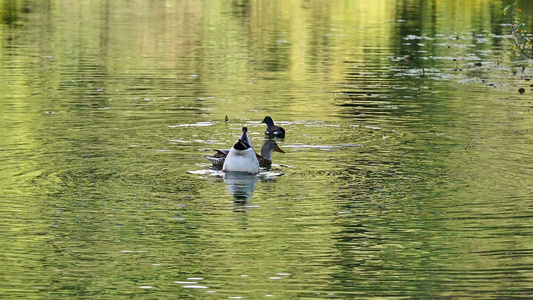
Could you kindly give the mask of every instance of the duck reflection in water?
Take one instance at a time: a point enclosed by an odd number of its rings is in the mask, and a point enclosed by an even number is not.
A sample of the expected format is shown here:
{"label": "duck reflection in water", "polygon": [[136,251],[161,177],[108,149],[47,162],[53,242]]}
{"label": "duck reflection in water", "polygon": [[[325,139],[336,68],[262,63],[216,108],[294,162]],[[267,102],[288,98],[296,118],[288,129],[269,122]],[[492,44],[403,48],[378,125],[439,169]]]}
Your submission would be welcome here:
{"label": "duck reflection in water", "polygon": [[226,172],[224,175],[224,182],[228,184],[228,190],[233,196],[235,201],[244,204],[247,200],[251,198],[255,189],[255,185],[259,179],[258,175],[240,172]]}

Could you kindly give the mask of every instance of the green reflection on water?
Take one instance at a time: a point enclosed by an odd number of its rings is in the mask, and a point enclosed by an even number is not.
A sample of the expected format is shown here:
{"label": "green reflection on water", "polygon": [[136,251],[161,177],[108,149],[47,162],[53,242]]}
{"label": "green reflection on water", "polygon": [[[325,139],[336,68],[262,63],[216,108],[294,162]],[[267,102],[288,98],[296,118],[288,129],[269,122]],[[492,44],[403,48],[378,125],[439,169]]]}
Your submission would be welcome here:
{"label": "green reflection on water", "polygon": [[[91,3],[52,3],[2,1],[0,25],[3,92],[0,98],[0,148],[3,233],[0,243],[3,265],[0,293],[6,297],[155,298],[263,297],[267,295],[286,298],[411,297],[516,297],[531,294],[531,243],[529,199],[531,192],[531,102],[515,92],[532,74],[501,52],[507,30],[499,14],[502,1],[474,1],[466,5],[448,1],[400,1],[348,2],[262,1],[182,2],[98,1]],[[248,201],[235,201],[227,182],[215,176],[186,173],[210,168],[203,156],[216,148],[229,148],[239,136],[240,127],[248,124],[255,147],[262,144],[264,125],[258,122],[268,114],[287,129],[287,137],[278,143],[288,153],[274,156],[274,170],[284,176],[258,180]]]}

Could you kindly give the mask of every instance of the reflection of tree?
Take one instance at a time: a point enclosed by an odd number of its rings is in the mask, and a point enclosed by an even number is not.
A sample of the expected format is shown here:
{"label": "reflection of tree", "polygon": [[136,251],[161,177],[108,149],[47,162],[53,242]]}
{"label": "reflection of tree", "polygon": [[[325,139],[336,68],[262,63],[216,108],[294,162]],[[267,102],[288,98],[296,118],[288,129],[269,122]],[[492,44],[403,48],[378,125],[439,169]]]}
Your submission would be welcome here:
{"label": "reflection of tree", "polygon": [[526,28],[526,24],[522,20],[519,15],[523,11],[517,6],[517,2],[504,7],[503,11],[504,15],[507,15],[511,24],[511,35],[514,43],[513,50],[520,53],[525,56],[529,58],[533,58],[532,40],[531,39]]}
{"label": "reflection of tree", "polygon": [[[42,295],[91,296],[99,291],[133,286],[141,273],[145,280],[158,281],[151,262],[131,268],[131,260],[140,259],[155,262],[154,255],[165,252],[161,240],[146,240],[146,236],[166,236],[166,249],[177,249],[166,260],[180,264],[198,236],[187,209],[176,209],[176,222],[168,222],[176,203],[180,203],[187,194],[197,194],[203,183],[193,182],[179,163],[195,158],[186,151],[161,156],[154,150],[167,148],[171,133],[160,134],[175,118],[163,113],[173,106],[188,106],[181,115],[197,115],[202,104],[198,101],[191,104],[149,101],[175,95],[175,85],[191,83],[190,75],[176,74],[181,70],[194,70],[195,60],[180,59],[185,56],[196,56],[198,41],[197,6],[186,3],[174,8],[156,4],[145,8],[143,3],[128,3],[119,8],[131,14],[116,14],[117,6],[126,2],[104,1],[90,4],[29,1],[2,1],[0,11],[4,24],[1,54],[3,67],[0,72],[5,83],[0,104],[7,116],[0,118],[2,127],[0,149],[11,149],[0,153],[3,168],[0,174],[0,190],[8,191],[16,204],[16,217],[4,219],[6,225],[5,236],[17,242],[1,243],[2,252],[16,256],[0,274],[6,285],[18,290],[20,280]],[[199,86],[179,95],[184,98],[205,94]],[[137,13],[151,17],[150,22],[131,21]],[[178,30],[160,31],[170,19],[174,22],[167,25]],[[20,3],[32,4],[31,8],[19,7]],[[164,19],[168,12],[176,17]],[[180,272],[192,272],[181,266]]]}
{"label": "reflection of tree", "polygon": [[[250,290],[239,275],[248,274],[260,293],[266,288],[265,277],[284,270],[297,275],[275,286],[276,291],[303,290],[346,291],[368,295],[394,296],[401,288],[404,296],[427,295],[443,289],[439,282],[455,275],[464,262],[458,248],[474,240],[452,226],[469,223],[435,215],[449,209],[438,206],[448,188],[460,189],[462,182],[446,173],[463,168],[473,184],[479,177],[493,184],[484,173],[500,174],[497,162],[482,168],[453,165],[459,152],[465,152],[462,136],[446,134],[459,127],[484,131],[471,125],[477,113],[491,102],[457,101],[465,90],[454,85],[435,87],[428,78],[400,78],[393,70],[441,68],[448,62],[415,59],[390,62],[390,56],[428,51],[427,56],[442,56],[461,43],[453,38],[443,48],[430,38],[455,31],[470,33],[471,28],[501,30],[500,22],[489,22],[491,7],[484,1],[461,2],[437,1],[257,1],[165,1],[43,2],[42,7],[20,8],[17,1],[3,1],[2,15],[6,29],[2,77],[9,82],[3,89],[2,108],[10,112],[0,122],[4,129],[0,146],[9,145],[8,151],[0,151],[0,160],[7,163],[0,175],[1,189],[9,192],[6,218],[4,251],[32,270],[21,276],[44,288],[65,296],[99,296],[103,291],[121,293],[147,280],[166,290],[175,278],[201,272],[217,279],[223,288]],[[230,190],[247,199],[253,190],[257,208],[242,206],[224,191],[232,185],[189,177],[184,172],[202,159],[194,140],[214,137],[224,143],[228,127],[241,120],[254,120],[265,111],[275,111],[289,119],[306,119],[303,124],[293,125],[321,135],[312,143],[342,143],[372,140],[365,149],[301,152],[292,156],[300,168],[284,170],[290,174],[273,184],[236,183]],[[203,129],[186,127],[169,130],[167,125],[203,118],[222,120],[227,113],[232,121]],[[475,50],[494,50],[493,43],[457,49],[463,57]],[[19,281],[14,270],[3,270],[6,286]],[[462,206],[475,193],[465,193],[448,206]],[[312,120],[334,121],[340,128],[323,127]],[[473,256],[469,264],[490,264],[491,260]],[[165,141],[175,136],[190,143],[170,145]],[[505,130],[491,128],[486,135],[496,139]],[[496,108],[482,118],[501,121]],[[406,35],[429,37],[407,45]],[[290,136],[299,142],[311,140],[305,133]],[[346,93],[334,99],[332,93],[338,89]],[[486,219],[503,229],[503,222]],[[491,153],[507,153],[492,146]],[[365,129],[365,125],[383,127],[379,129]],[[488,36],[494,44],[502,40]],[[9,157],[14,146],[19,152]]]}
{"label": "reflection of tree", "polygon": [[24,1],[23,2],[15,1],[2,1],[0,5],[0,12],[2,23],[11,27],[23,25],[23,14],[27,14],[32,12],[28,2]]}

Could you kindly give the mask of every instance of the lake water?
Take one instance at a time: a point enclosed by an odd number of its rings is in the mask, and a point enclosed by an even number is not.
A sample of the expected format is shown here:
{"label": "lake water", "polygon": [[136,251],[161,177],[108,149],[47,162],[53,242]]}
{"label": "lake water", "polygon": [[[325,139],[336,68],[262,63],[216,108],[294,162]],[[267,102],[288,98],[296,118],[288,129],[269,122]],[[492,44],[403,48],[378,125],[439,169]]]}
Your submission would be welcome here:
{"label": "lake water", "polygon": [[[346,299],[353,298],[488,299],[533,298],[533,135],[532,60],[518,60],[511,51],[509,22],[501,13],[504,1],[420,1],[400,0],[354,1],[245,1],[4,1],[0,2],[1,70],[0,117],[0,229],[0,297],[8,299]],[[247,125],[257,152],[265,139],[262,119],[268,115],[287,130],[286,138],[276,141],[286,154],[273,153],[273,168],[257,176],[235,178],[213,169],[205,157],[217,149],[230,149]],[[518,4],[527,12],[532,7],[524,0]]]}

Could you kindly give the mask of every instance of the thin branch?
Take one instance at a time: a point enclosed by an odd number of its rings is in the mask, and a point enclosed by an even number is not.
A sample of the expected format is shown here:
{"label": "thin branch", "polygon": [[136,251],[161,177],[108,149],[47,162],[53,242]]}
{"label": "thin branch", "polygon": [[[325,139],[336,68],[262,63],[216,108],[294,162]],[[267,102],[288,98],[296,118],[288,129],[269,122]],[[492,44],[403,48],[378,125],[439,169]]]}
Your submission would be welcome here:
{"label": "thin branch", "polygon": [[531,54],[531,50],[527,48],[531,48],[531,40],[525,36],[525,32],[520,33],[517,29],[519,20],[515,20],[514,14],[516,10],[520,10],[516,6],[516,2],[506,11],[509,11],[509,18],[511,22],[512,37],[516,48],[518,48],[520,53],[528,58],[533,58],[533,54]]}

